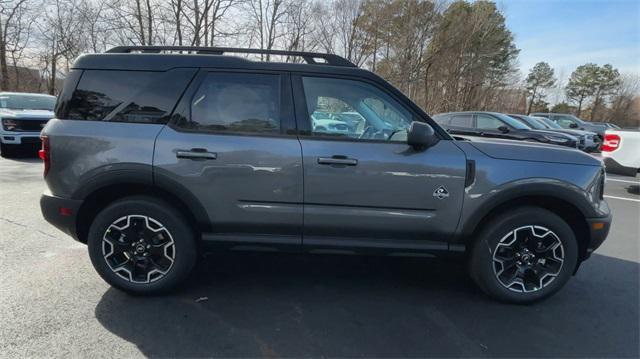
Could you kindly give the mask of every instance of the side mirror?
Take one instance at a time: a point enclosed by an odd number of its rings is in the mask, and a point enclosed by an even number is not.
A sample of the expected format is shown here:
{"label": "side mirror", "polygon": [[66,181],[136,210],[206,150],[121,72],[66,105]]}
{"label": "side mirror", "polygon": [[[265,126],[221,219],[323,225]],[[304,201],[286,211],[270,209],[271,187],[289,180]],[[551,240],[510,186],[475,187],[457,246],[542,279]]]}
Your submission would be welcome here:
{"label": "side mirror", "polygon": [[569,127],[574,129],[579,127],[578,126],[576,123],[571,123],[569,126]]}
{"label": "side mirror", "polygon": [[505,133],[509,132],[509,128],[507,126],[501,125],[503,126],[499,126],[498,129],[500,132]]}
{"label": "side mirror", "polygon": [[434,129],[428,124],[423,122],[413,121],[410,126],[407,132],[407,144],[412,147],[416,149],[424,149],[432,146],[436,144],[439,140],[435,133]]}

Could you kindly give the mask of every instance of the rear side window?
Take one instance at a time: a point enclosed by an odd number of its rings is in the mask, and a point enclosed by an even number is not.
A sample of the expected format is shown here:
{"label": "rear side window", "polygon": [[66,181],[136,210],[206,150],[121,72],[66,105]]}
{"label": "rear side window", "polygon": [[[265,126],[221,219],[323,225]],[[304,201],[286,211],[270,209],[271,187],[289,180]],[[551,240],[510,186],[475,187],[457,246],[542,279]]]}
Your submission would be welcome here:
{"label": "rear side window", "polygon": [[473,127],[473,120],[472,115],[468,114],[470,115],[455,115],[451,117],[450,124],[452,126],[458,127],[469,128]]}
{"label": "rear side window", "polygon": [[57,118],[76,120],[126,122],[137,123],[166,123],[168,118],[183,91],[193,76],[196,70],[192,69],[178,69],[166,72],[128,71],[96,70],[85,70],[82,74],[77,86],[66,107],[66,113],[57,114]]}
{"label": "rear side window", "polygon": [[191,121],[186,126],[192,129],[207,131],[222,131],[248,133],[280,133],[281,103],[280,93],[281,85],[280,75],[262,74],[218,73],[212,72],[207,74],[191,100]]}

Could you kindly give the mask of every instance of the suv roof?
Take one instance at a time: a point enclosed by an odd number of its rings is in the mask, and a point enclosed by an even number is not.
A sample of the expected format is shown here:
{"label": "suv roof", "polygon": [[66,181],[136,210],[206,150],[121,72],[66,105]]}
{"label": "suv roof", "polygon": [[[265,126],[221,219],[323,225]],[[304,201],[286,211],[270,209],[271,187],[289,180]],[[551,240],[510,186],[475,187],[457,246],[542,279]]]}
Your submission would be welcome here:
{"label": "suv roof", "polygon": [[[175,68],[217,67],[226,68],[313,72],[339,74],[357,74],[364,77],[377,78],[377,76],[369,71],[361,69],[349,61],[337,55],[305,52],[233,48],[198,47],[162,46],[133,46],[113,48],[102,54],[91,54],[80,56],[72,66],[76,69],[125,70],[150,71],[165,71]],[[262,54],[297,57],[303,58],[307,64],[280,62],[254,61],[250,59],[227,55],[230,54]]]}

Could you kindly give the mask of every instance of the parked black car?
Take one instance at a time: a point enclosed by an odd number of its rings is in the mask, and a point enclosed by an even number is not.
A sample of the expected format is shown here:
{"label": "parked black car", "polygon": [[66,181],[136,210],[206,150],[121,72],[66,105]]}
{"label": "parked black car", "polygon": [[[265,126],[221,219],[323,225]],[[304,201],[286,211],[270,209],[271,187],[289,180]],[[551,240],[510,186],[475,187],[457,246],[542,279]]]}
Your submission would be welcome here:
{"label": "parked black car", "polygon": [[547,113],[532,113],[531,116],[542,117],[547,118],[556,123],[563,128],[568,129],[575,129],[589,131],[597,133],[601,139],[603,139],[607,126],[601,124],[585,121],[573,115],[569,114]]}
{"label": "parked black car", "polygon": [[535,130],[517,120],[502,113],[490,112],[456,112],[435,115],[433,118],[452,135],[464,135],[538,142],[577,148],[578,144],[578,138],[565,134],[555,133],[548,131]]}
{"label": "parked black car", "polygon": [[[561,133],[576,137],[579,141],[578,148],[584,151],[589,152],[598,151],[600,144],[599,138],[596,133],[588,131],[565,129],[561,127],[552,121],[542,117],[533,117],[520,114],[509,114],[509,116],[519,121],[533,129],[550,132],[551,133]],[[544,120],[549,121],[551,124],[543,122]]]}

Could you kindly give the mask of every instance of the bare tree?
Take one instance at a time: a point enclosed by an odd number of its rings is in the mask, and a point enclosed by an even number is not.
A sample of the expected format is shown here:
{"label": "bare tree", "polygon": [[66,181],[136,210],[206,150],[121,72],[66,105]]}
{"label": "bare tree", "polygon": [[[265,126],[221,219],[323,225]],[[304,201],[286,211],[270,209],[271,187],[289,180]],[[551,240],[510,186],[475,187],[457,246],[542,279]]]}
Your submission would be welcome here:
{"label": "bare tree", "polygon": [[[14,68],[17,61],[17,57],[21,54],[26,45],[26,41],[29,37],[32,21],[25,20],[25,14],[27,10],[27,0],[19,0],[15,1],[0,1],[0,74],[1,78],[0,83],[1,90],[6,90],[10,88],[7,54],[10,53],[13,58]],[[18,77],[16,72],[16,78]]]}
{"label": "bare tree", "polygon": [[[285,0],[249,0],[246,5],[249,20],[247,25],[248,29],[250,46],[257,42],[260,49],[265,49],[269,50],[273,49],[277,41],[284,36],[283,25],[290,7],[291,2],[285,2]],[[261,59],[270,60],[270,54],[265,55],[261,55]]]}

